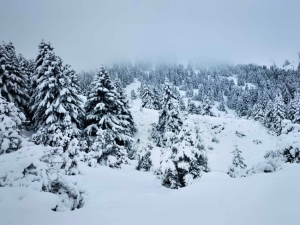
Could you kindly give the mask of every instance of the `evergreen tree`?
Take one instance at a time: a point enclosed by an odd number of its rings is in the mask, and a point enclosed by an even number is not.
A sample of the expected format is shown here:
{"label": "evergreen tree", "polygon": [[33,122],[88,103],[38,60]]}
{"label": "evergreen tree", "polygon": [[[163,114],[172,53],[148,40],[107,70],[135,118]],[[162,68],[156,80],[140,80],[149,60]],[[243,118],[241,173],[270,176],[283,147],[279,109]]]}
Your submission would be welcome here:
{"label": "evergreen tree", "polygon": [[136,169],[142,171],[150,171],[150,170],[152,166],[151,154],[150,149],[151,151],[152,147],[149,143],[147,146],[148,147],[143,147],[138,153],[138,164],[136,168]]}
{"label": "evergreen tree", "polygon": [[136,128],[131,114],[129,110],[129,106],[123,93],[124,92],[118,93],[107,72],[102,65],[97,73],[96,73],[93,84],[93,89],[89,95],[85,106],[86,112],[85,130],[88,135],[96,138],[92,147],[93,152],[102,152],[96,157],[98,162],[113,167],[118,167],[127,160],[127,155],[125,147],[126,147],[127,143],[131,141]]}
{"label": "evergreen tree", "polygon": [[222,97],[220,102],[219,103],[218,110],[224,112],[226,112],[225,105],[225,103],[223,97]]}
{"label": "evergreen tree", "polygon": [[9,153],[17,150],[21,147],[22,139],[20,135],[19,136],[20,131],[19,129],[22,124],[25,120],[25,117],[23,113],[16,107],[14,103],[10,102],[7,102],[5,98],[0,97],[0,155],[5,153]]}
{"label": "evergreen tree", "polygon": [[25,74],[21,69],[13,44],[9,43],[10,44],[6,44],[0,45],[0,95],[8,101],[16,104],[16,106],[24,112],[27,112],[27,106],[29,98],[27,94],[27,78]]}
{"label": "evergreen tree", "polygon": [[195,144],[191,137],[191,132],[188,128],[188,124],[185,124],[177,137],[171,131],[167,134],[171,136],[166,144],[166,149],[163,150],[161,158],[161,163],[159,172],[159,176],[162,180],[162,184],[166,187],[176,189],[180,187],[184,187],[192,183],[193,180],[201,176],[202,171],[208,171],[207,166],[207,158]]}
{"label": "evergreen tree", "polygon": [[196,114],[196,106],[194,102],[190,99],[188,99],[187,110],[188,113],[191,114]]}
{"label": "evergreen tree", "polygon": [[162,101],[161,93],[159,89],[155,87],[153,87],[153,106],[155,110],[159,110],[163,107],[162,106],[161,99]]}
{"label": "evergreen tree", "polygon": [[243,177],[244,171],[245,168],[247,167],[245,163],[244,164],[244,159],[241,155],[242,152],[239,150],[237,145],[233,146],[235,147],[234,151],[232,152],[233,154],[233,158],[232,165],[230,167],[228,172],[227,173],[230,177],[234,178],[239,177]]}
{"label": "evergreen tree", "polygon": [[[181,129],[183,123],[181,118],[181,114],[177,98],[175,97],[172,90],[172,86],[169,84],[168,80],[165,81],[164,94],[163,107],[159,114],[159,119],[158,123],[157,130],[161,135],[161,137],[165,137],[164,136],[166,132],[171,132],[175,134],[175,135],[179,133]],[[161,143],[162,139],[165,139],[163,138],[158,142],[159,147],[160,146],[165,144]]]}
{"label": "evergreen tree", "polygon": [[153,109],[154,107],[154,98],[153,93],[151,89],[148,85],[144,85],[141,93],[141,103],[143,108]]}
{"label": "evergreen tree", "polygon": [[211,110],[212,108],[211,102],[209,98],[208,97],[204,97],[204,101],[202,105],[203,110],[202,113],[204,115],[215,116]]}
{"label": "evergreen tree", "polygon": [[286,119],[285,118],[286,110],[285,106],[281,93],[278,93],[275,99],[273,110],[273,129],[279,136],[281,133],[282,128],[281,124],[282,120]]}
{"label": "evergreen tree", "polygon": [[32,139],[35,143],[40,144],[49,145],[55,147],[61,148],[66,156],[64,158],[65,160],[61,168],[66,170],[66,174],[72,175],[76,174],[75,169],[76,163],[74,163],[75,155],[73,155],[78,153],[77,149],[80,147],[74,145],[79,143],[77,139],[80,134],[80,121],[79,119],[83,112],[81,108],[82,101],[79,97],[79,93],[76,85],[74,86],[72,75],[73,72],[69,70],[69,66],[63,66],[60,58],[56,56],[53,52],[49,52],[45,57],[41,66],[40,64],[39,71],[40,77],[36,81],[37,86],[33,94],[31,101],[33,104],[31,108],[31,111],[33,115],[33,121],[37,132],[33,135]]}

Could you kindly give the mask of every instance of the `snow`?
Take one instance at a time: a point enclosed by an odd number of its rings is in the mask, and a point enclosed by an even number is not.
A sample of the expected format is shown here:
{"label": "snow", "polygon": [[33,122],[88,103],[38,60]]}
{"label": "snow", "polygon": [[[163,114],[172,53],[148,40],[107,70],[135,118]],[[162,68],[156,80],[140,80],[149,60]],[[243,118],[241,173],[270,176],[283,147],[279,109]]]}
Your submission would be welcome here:
{"label": "snow", "polygon": [[[273,173],[262,173],[242,178],[230,178],[226,173],[232,162],[232,152],[236,144],[241,152],[248,169],[264,160],[265,152],[290,145],[298,146],[299,133],[284,134],[278,137],[270,135],[267,129],[258,122],[237,117],[233,111],[227,110],[228,114],[218,111],[215,104],[212,111],[221,117],[189,115],[186,122],[192,130],[199,125],[201,139],[207,150],[207,155],[211,172],[204,174],[187,187],[176,190],[168,189],[163,187],[160,180],[151,172],[143,172],[135,170],[135,161],[130,165],[125,165],[120,169],[114,169],[94,163],[92,168],[79,161],[78,169],[81,174],[67,177],[74,183],[79,183],[82,189],[87,190],[88,194],[87,201],[83,208],[72,211],[56,212],[50,210],[60,203],[59,197],[55,194],[39,191],[32,185],[13,187],[0,187],[0,212],[1,224],[8,225],[26,224],[37,225],[70,224],[74,225],[91,224],[121,224],[128,225],[141,224],[145,225],[162,224],[204,224],[217,225],[221,224],[240,225],[275,225],[279,224],[290,225],[299,224],[300,180],[300,164],[284,164],[283,169]],[[16,152],[0,156],[0,176],[12,171],[22,176],[19,165],[26,166],[32,164],[44,167],[43,163],[37,161],[43,154],[43,148],[39,146],[28,146]],[[131,111],[138,129],[135,138],[140,140],[138,146],[146,146],[151,141],[149,137],[151,132],[152,124],[158,122],[158,111],[144,108],[140,110],[141,99],[132,100]],[[155,169],[159,166],[161,150],[152,143],[151,159]],[[125,93],[129,99],[132,88],[136,93],[140,84],[136,79],[135,82],[127,86]],[[213,138],[219,139],[219,143],[211,142]],[[246,135],[238,138],[236,132]]]}
{"label": "snow", "polygon": [[298,205],[300,198],[298,194],[299,187],[300,165],[290,165],[278,172],[270,174],[257,174],[250,177],[232,179],[220,172],[213,172],[206,174],[194,184],[185,188],[177,190],[172,190],[161,187],[159,183],[151,173],[139,172],[127,167],[121,170],[114,170],[107,167],[85,168],[85,186],[89,188],[90,200],[84,208],[70,212],[55,213],[48,209],[56,204],[57,199],[55,195],[47,193],[41,193],[21,188],[2,188],[0,194],[0,213],[2,224],[30,224],[35,225],[46,224],[71,224],[75,225],[100,223],[105,224],[146,224],[194,224],[196,220],[206,224],[230,224],[234,225],[261,224],[283,224],[287,225],[297,224],[299,213]]}

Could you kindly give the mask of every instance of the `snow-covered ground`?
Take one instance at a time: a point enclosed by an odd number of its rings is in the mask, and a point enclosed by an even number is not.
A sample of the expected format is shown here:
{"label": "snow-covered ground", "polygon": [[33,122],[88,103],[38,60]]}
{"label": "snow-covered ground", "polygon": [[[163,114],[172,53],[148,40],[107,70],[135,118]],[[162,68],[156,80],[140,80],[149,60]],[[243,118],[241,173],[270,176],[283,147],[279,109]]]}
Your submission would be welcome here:
{"label": "snow-covered ground", "polygon": [[[205,174],[188,187],[177,190],[173,190],[162,187],[160,182],[152,172],[140,172],[134,169],[134,165],[127,165],[118,170],[103,166],[92,168],[80,163],[79,168],[82,175],[68,177],[80,183],[83,188],[88,192],[88,200],[83,208],[72,211],[54,212],[50,209],[55,207],[59,201],[58,197],[54,194],[41,192],[25,187],[0,187],[0,225],[19,224],[41,225],[65,224],[79,225],[86,224],[130,224],[159,224],[210,224],[251,225],[256,224],[269,225],[282,224],[286,225],[299,224],[300,180],[300,164],[285,165],[283,169],[275,173],[267,173],[257,174],[244,178],[230,178],[226,173],[231,162],[234,145],[238,145],[248,167],[262,161],[266,151],[278,149],[282,142],[281,138],[268,134],[267,129],[257,122],[236,117],[233,111],[228,110],[228,114],[221,113],[214,108],[216,116],[220,113],[220,117],[215,117],[192,115],[187,118],[190,127],[199,126],[202,140],[206,148],[210,168],[212,172]],[[138,129],[136,139],[140,139],[140,146],[148,143],[152,124],[158,122],[158,111],[147,109],[140,110],[140,98],[132,102],[132,113]],[[159,147],[154,147],[151,155],[155,168],[159,163],[160,151]],[[133,88],[136,92],[140,82],[136,81],[126,88],[126,92],[129,97]],[[244,137],[237,137],[236,132],[243,133]],[[219,143],[212,142],[213,136],[218,139]],[[255,143],[261,140],[261,144]],[[6,159],[12,159],[8,155]]]}

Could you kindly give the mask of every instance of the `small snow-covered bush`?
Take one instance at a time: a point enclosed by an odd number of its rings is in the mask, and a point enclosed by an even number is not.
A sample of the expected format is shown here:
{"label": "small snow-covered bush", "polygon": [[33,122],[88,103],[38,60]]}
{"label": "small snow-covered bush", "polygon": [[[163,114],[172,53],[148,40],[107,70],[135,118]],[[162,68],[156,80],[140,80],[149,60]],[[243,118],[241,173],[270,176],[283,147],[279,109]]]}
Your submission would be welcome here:
{"label": "small snow-covered bush", "polygon": [[14,105],[14,103],[7,102],[4,98],[0,97],[0,155],[5,153],[9,153],[17,150],[21,148],[22,138],[19,134],[19,126],[25,121],[25,117],[23,113]]}
{"label": "small snow-covered bush", "polygon": [[[84,190],[77,185],[76,183],[74,184],[64,179],[58,178],[60,179],[53,180],[50,184],[50,188],[49,192],[53,193],[59,196],[59,197],[61,201],[65,207],[72,210],[82,208],[85,202],[85,197],[87,196]],[[56,211],[60,211],[65,210],[58,205],[52,210]]]}
{"label": "small snow-covered bush", "polygon": [[300,163],[300,151],[299,149],[292,146],[291,146],[287,148],[285,148],[282,152],[282,153],[286,161],[286,162],[293,163]]}
{"label": "small snow-covered bush", "polygon": [[212,142],[219,143],[219,139],[218,141],[217,137],[213,137],[212,140]]}
{"label": "small snow-covered bush", "polygon": [[90,148],[90,152],[87,155],[87,157],[88,165],[92,167],[96,166],[96,163],[114,168],[120,168],[122,164],[127,164],[128,162],[128,156],[126,148],[124,146],[120,146],[116,144],[113,137],[112,131],[99,129],[97,133],[97,136],[92,145]]}
{"label": "small snow-covered bush", "polygon": [[275,172],[278,170],[282,169],[282,166],[285,161],[285,159],[281,152],[279,151],[268,151],[265,155],[265,160],[255,165],[250,169],[246,171],[247,176],[258,173],[268,173]]}
{"label": "small snow-covered bush", "polygon": [[66,173],[64,169],[61,169],[61,165],[65,163],[62,156],[62,152],[61,148],[45,147],[31,144],[25,147],[23,147],[16,152],[0,156],[0,187],[8,186],[11,187],[25,187],[40,191],[55,193],[63,203],[55,208],[56,211],[66,210],[67,209],[72,210],[76,208],[81,208],[83,205],[87,196],[84,190],[78,186],[78,184],[70,182],[68,176],[65,176]]}
{"label": "small snow-covered bush", "polygon": [[148,143],[147,147],[144,147],[139,150],[137,154],[138,161],[138,165],[137,165],[136,169],[142,171],[150,171],[150,170],[152,166],[151,153],[150,151],[153,147],[149,144]]}

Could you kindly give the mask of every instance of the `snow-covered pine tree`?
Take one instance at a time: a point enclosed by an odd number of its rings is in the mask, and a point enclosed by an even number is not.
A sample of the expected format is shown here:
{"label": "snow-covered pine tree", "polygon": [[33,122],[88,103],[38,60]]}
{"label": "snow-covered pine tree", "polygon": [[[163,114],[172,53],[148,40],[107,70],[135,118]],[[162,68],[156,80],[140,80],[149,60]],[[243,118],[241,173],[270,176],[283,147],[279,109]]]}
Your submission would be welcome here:
{"label": "snow-covered pine tree", "polygon": [[202,112],[202,115],[215,116],[212,111],[211,112],[212,107],[210,99],[206,96],[205,98],[204,96],[204,102],[202,104],[202,110],[203,108]]}
{"label": "snow-covered pine tree", "polygon": [[131,100],[136,100],[137,98],[137,96],[134,90],[132,90],[131,93]]}
{"label": "snow-covered pine tree", "polygon": [[221,99],[217,108],[219,111],[225,112],[226,111],[225,104],[223,97],[221,97]]}
{"label": "snow-covered pine tree", "polygon": [[152,148],[151,144],[149,144],[145,147],[142,147],[139,151],[138,149],[137,155],[138,165],[136,167],[137,170],[144,171],[150,171],[151,167],[152,167],[151,152]]}
{"label": "snow-covered pine tree", "polygon": [[141,94],[141,104],[143,108],[153,109],[154,107],[154,101],[153,97],[154,99],[153,93],[151,87],[148,86],[150,85],[143,85],[143,88]]}
{"label": "snow-covered pine tree", "polygon": [[0,47],[0,95],[8,101],[15,103],[18,108],[27,114],[27,106],[29,97],[27,94],[27,78],[23,71],[22,71],[16,54],[15,49],[12,43],[7,44],[3,43]]}
{"label": "snow-covered pine tree", "polygon": [[264,118],[263,123],[267,128],[272,129],[274,125],[274,117],[273,113],[274,113],[273,111],[274,109],[272,100],[268,100],[266,106],[264,114]]}
{"label": "snow-covered pine tree", "polygon": [[273,108],[273,130],[278,134],[276,135],[280,135],[281,133],[282,128],[281,123],[283,119],[284,121],[286,114],[286,109],[281,93],[279,92],[276,97],[275,100]]}
{"label": "snow-covered pine tree", "polygon": [[[55,52],[49,52],[44,58],[43,63],[39,68],[39,73],[40,77],[36,81],[37,86],[33,94],[31,101],[33,104],[31,108],[31,111],[33,115],[33,120],[36,132],[31,139],[38,144],[50,145],[50,146],[62,148],[64,153],[72,151],[69,144],[79,143],[74,139],[78,138],[81,132],[79,128],[80,126],[80,117],[82,117],[83,111],[81,107],[82,101],[79,96],[78,86],[73,83],[75,76],[68,66],[62,66],[62,60],[53,53]],[[72,166],[70,171],[65,173],[75,174]],[[70,153],[70,157],[72,158],[73,153]],[[62,168],[66,167],[63,163]]]}
{"label": "snow-covered pine tree", "polygon": [[188,99],[187,106],[187,112],[190,114],[196,114],[196,106],[194,102],[190,99]]}
{"label": "snow-covered pine tree", "polygon": [[10,102],[7,102],[6,99],[5,99],[0,96],[0,155],[5,153],[9,153],[17,150],[21,147],[22,139],[22,138],[19,134],[19,128],[25,120],[25,117],[23,113],[16,107],[14,103]]}
{"label": "snow-covered pine tree", "polygon": [[170,135],[166,144],[166,149],[163,150],[161,157],[161,161],[160,168],[158,173],[163,185],[169,188],[178,189],[176,188],[184,187],[192,183],[194,179],[200,177],[203,171],[208,172],[209,170],[207,167],[207,158],[199,148],[195,146],[194,142],[191,137],[191,129],[190,131],[187,124],[185,124],[180,132],[177,138],[174,133],[168,132],[167,136]]}
{"label": "snow-covered pine tree", "polygon": [[233,159],[232,164],[229,168],[229,171],[227,173],[230,177],[234,178],[239,177],[243,177],[245,172],[246,171],[244,171],[247,166],[244,162],[244,158],[241,155],[242,152],[239,150],[237,145],[234,146],[235,148],[233,152],[232,151],[233,155]]}
{"label": "snow-covered pine tree", "polygon": [[183,124],[182,119],[181,113],[179,108],[179,104],[177,99],[174,95],[172,90],[173,90],[172,86],[168,81],[166,78],[164,89],[163,105],[163,109],[159,112],[159,119],[157,127],[157,131],[160,133],[161,137],[158,141],[158,146],[164,146],[164,136],[166,132],[171,132],[177,135],[180,131]]}
{"label": "snow-covered pine tree", "polygon": [[153,87],[153,109],[158,110],[160,110],[162,107],[161,99],[162,99],[161,93],[159,88]]}
{"label": "snow-covered pine tree", "polygon": [[112,167],[119,167],[122,163],[126,163],[127,160],[126,143],[131,140],[135,131],[135,125],[131,114],[129,110],[129,107],[124,95],[122,93],[118,93],[107,72],[102,65],[99,70],[95,75],[93,83],[93,87],[88,97],[85,107],[86,111],[85,130],[87,135],[95,137],[94,143],[93,143],[91,148],[92,152],[91,155],[96,154],[95,158],[97,162]]}

